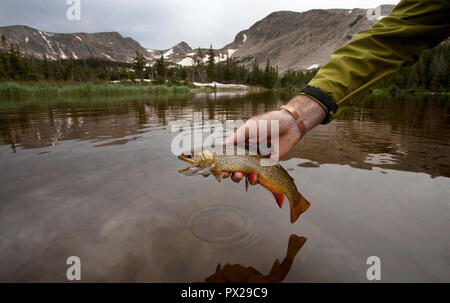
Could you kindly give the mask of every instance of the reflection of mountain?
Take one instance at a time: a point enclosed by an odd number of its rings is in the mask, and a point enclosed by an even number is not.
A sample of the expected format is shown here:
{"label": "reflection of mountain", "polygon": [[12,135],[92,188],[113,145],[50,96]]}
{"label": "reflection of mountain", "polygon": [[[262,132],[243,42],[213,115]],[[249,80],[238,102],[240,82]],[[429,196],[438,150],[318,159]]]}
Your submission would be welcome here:
{"label": "reflection of mountain", "polygon": [[[203,120],[214,119],[224,120],[235,119],[246,119],[254,115],[278,108],[290,96],[258,95],[225,95],[221,96],[204,94],[204,95],[123,100],[117,99],[111,100],[61,101],[27,101],[5,102],[0,105],[0,145],[10,145],[14,151],[19,147],[32,148],[51,146],[62,140],[71,140],[75,139],[103,141],[94,146],[108,144],[124,144],[137,138],[153,128],[166,126],[169,122],[181,119],[192,121],[194,112],[202,112]],[[369,169],[373,166],[394,169],[429,173],[432,176],[450,176],[450,148],[448,144],[450,140],[449,123],[447,118],[450,106],[445,97],[441,100],[435,96],[426,98],[377,98],[368,96],[361,104],[355,105],[330,124],[319,127],[306,136],[302,142],[290,153],[289,158],[300,158],[310,160],[314,163],[303,163],[302,166],[315,166],[328,163],[334,163]]]}
{"label": "reflection of mountain", "polygon": [[221,264],[217,264],[216,272],[211,276],[205,279],[205,282],[210,283],[262,283],[267,282],[274,283],[278,283],[283,281],[287,275],[291,267],[296,256],[307,240],[305,237],[300,237],[294,234],[292,234],[289,239],[286,255],[281,263],[278,259],[276,259],[269,274],[265,275],[262,274],[252,267],[248,267],[238,264],[231,265],[228,263],[222,267]]}

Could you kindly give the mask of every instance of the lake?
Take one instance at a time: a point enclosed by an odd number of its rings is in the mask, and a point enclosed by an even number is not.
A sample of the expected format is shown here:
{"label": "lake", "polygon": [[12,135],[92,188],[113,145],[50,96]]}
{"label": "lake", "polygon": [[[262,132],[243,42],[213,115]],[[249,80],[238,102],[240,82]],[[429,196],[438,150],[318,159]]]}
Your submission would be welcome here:
{"label": "lake", "polygon": [[66,281],[66,260],[70,255],[81,258],[81,281],[132,282],[201,282],[215,273],[217,265],[236,264],[254,268],[265,276],[269,273],[276,259],[283,260],[292,234],[308,239],[295,258],[284,282],[367,282],[367,258],[377,255],[381,262],[381,279],[385,282],[413,282],[450,281],[450,101],[448,96],[367,97],[359,103],[348,107],[337,119],[310,132],[281,163],[293,178],[300,192],[312,205],[294,224],[290,224],[288,204],[279,209],[271,193],[261,186],[252,186],[247,193],[243,182],[236,184],[227,179],[219,183],[213,178],[187,177],[177,171],[187,166],[171,153],[171,141],[178,134],[172,131],[170,123],[182,119],[193,121],[195,113],[201,113],[203,120],[214,119],[221,121],[244,119],[279,107],[289,99],[290,95],[219,93],[182,96],[70,99],[36,99],[0,102],[0,281],[53,282]]}

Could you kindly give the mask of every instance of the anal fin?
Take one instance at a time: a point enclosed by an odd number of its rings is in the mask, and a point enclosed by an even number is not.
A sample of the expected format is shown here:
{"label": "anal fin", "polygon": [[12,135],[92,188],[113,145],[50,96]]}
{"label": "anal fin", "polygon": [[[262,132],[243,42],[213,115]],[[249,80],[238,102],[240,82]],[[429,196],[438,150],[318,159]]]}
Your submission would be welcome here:
{"label": "anal fin", "polygon": [[274,196],[277,203],[280,208],[282,207],[284,200],[284,195],[282,193],[278,193],[272,192],[273,196]]}

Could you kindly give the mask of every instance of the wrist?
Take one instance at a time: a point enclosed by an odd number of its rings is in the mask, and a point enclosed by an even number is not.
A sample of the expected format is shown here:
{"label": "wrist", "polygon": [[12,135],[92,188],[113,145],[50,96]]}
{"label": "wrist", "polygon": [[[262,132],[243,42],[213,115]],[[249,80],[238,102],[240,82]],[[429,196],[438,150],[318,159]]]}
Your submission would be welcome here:
{"label": "wrist", "polygon": [[314,100],[304,95],[298,95],[289,101],[287,104],[295,109],[299,115],[300,119],[304,121],[305,126],[308,131],[312,129],[321,123],[326,117],[326,113],[324,109]]}

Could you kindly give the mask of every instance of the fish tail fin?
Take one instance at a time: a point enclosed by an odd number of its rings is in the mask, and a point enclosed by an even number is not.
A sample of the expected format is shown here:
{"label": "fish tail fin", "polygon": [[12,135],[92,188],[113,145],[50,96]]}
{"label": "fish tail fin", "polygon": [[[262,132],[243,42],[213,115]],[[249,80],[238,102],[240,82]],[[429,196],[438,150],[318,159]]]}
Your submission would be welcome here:
{"label": "fish tail fin", "polygon": [[286,258],[290,260],[294,260],[294,259],[300,250],[307,240],[307,238],[299,236],[292,234],[289,239],[288,246],[286,254]]}
{"label": "fish tail fin", "polygon": [[292,223],[293,223],[297,220],[301,213],[305,212],[308,208],[309,208],[310,204],[299,192],[297,195],[289,199],[290,205],[291,224]]}

